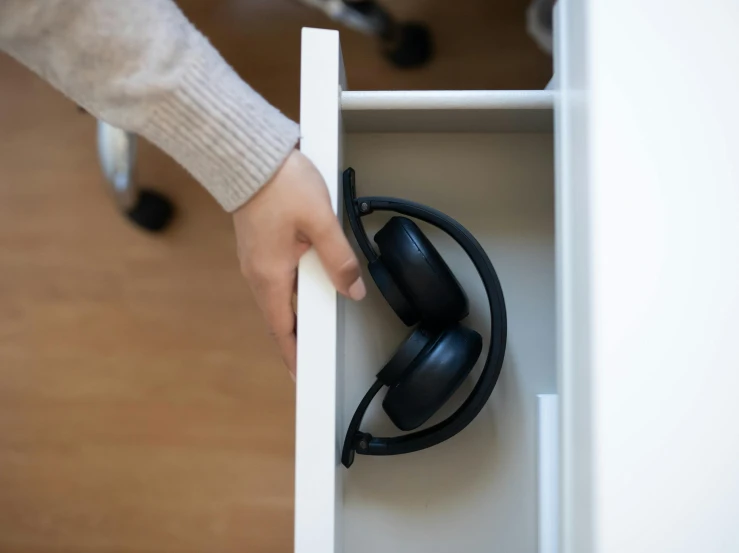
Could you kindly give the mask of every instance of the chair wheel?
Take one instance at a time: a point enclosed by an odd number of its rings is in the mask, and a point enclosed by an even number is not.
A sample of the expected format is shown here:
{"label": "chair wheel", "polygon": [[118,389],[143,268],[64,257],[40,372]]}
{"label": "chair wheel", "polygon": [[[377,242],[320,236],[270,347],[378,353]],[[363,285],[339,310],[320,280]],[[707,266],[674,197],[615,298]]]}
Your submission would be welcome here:
{"label": "chair wheel", "polygon": [[404,23],[396,25],[393,38],[389,41],[385,54],[390,61],[399,68],[409,68],[421,66],[428,62],[433,57],[433,47],[431,33],[429,29],[426,25],[419,23]]}
{"label": "chair wheel", "polygon": [[171,220],[174,213],[174,206],[167,198],[155,191],[150,189],[143,189],[139,192],[136,204],[126,213],[130,220],[140,227],[151,232],[158,232],[163,230]]}

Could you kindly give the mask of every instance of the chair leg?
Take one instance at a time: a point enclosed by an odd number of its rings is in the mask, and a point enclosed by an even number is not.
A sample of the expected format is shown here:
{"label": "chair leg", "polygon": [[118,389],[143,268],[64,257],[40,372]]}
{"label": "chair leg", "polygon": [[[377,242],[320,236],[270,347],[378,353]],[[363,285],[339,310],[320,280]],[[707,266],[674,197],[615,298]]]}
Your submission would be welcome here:
{"label": "chair leg", "polygon": [[553,49],[553,12],[555,0],[532,0],[526,12],[527,31],[536,43],[543,51],[551,56]]}
{"label": "chair leg", "polygon": [[97,138],[98,156],[104,177],[117,208],[139,227],[154,232],[163,230],[171,220],[173,213],[173,206],[167,198],[152,190],[140,188],[135,178],[137,143],[137,136],[99,120],[97,120]]}
{"label": "chair leg", "polygon": [[98,156],[104,176],[119,210],[126,212],[134,207],[138,194],[137,185],[135,181],[135,171],[137,148],[137,136],[98,120],[97,125],[97,138]]}

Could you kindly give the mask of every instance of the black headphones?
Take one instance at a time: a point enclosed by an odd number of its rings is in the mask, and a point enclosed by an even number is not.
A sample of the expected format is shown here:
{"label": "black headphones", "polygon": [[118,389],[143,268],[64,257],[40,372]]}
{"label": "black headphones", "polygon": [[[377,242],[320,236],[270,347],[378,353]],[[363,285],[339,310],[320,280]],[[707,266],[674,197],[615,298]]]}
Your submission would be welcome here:
{"label": "black headphones", "polygon": [[[437,210],[409,201],[386,197],[370,197],[356,198],[354,169],[348,168],[343,175],[343,198],[351,228],[361,249],[368,261],[368,269],[379,290],[401,320],[408,326],[420,323],[377,375],[377,379],[361,401],[350,422],[343,446],[341,461],[347,469],[353,464],[355,453],[366,455],[394,455],[414,452],[437,445],[462,431],[480,412],[493,390],[500,374],[506,347],[507,328],[505,302],[498,278],[491,262],[478,241],[460,224]],[[448,418],[426,429],[395,437],[377,438],[358,429],[370,403],[383,386],[389,387],[382,408],[398,429],[413,432],[442,407],[472,370],[482,351],[482,338],[479,333],[458,323],[470,313],[467,296],[445,261],[416,224],[406,217],[392,217],[373,237],[381,254],[375,252],[359,219],[374,211],[391,211],[429,223],[448,234],[464,249],[481,277],[489,302],[492,329],[488,355],[478,381],[464,403]]]}

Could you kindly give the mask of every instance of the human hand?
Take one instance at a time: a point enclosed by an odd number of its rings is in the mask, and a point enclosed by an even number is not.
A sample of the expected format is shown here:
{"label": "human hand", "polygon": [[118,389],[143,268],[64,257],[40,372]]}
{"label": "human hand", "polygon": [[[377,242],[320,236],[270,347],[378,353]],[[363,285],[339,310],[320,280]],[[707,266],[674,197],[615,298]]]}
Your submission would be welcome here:
{"label": "human hand", "polygon": [[357,301],[365,296],[366,290],[357,259],[330,204],[330,198],[323,178],[313,164],[299,150],[294,150],[274,177],[246,203],[233,214],[241,272],[247,280],[291,375],[295,379],[296,365],[296,318],[292,303],[296,287],[297,268],[300,257],[313,245],[322,263],[338,292]]}

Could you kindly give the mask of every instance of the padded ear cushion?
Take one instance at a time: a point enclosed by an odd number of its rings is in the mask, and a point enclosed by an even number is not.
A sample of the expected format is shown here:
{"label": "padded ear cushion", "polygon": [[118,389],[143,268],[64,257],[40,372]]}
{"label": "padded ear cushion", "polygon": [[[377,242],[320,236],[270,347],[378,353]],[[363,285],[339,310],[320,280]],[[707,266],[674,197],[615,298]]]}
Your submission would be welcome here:
{"label": "padded ear cushion", "polygon": [[419,319],[419,314],[406,297],[404,292],[399,288],[395,280],[382,261],[376,260],[368,263],[368,269],[375,283],[387,302],[406,326],[411,326],[417,323]]}
{"label": "padded ear cushion", "polygon": [[463,319],[469,312],[468,300],[459,283],[446,263],[433,245],[414,222],[404,217],[392,217],[374,237],[380,251],[380,258],[397,285],[424,324],[437,327]]}
{"label": "padded ear cushion", "polygon": [[383,402],[383,408],[391,420],[400,430],[411,431],[422,425],[443,406],[469,374],[479,357],[482,349],[482,337],[475,331],[455,323],[437,334],[413,361],[398,382],[389,388]]}

